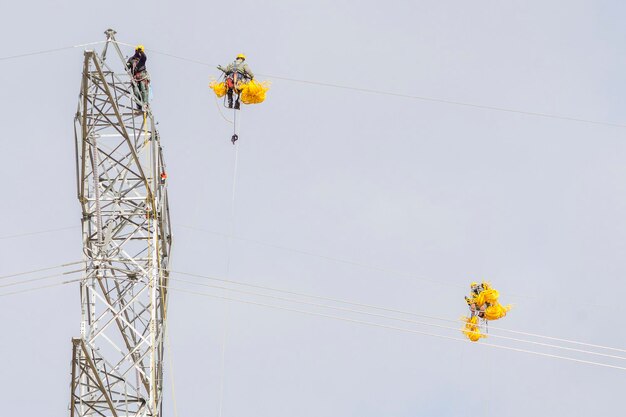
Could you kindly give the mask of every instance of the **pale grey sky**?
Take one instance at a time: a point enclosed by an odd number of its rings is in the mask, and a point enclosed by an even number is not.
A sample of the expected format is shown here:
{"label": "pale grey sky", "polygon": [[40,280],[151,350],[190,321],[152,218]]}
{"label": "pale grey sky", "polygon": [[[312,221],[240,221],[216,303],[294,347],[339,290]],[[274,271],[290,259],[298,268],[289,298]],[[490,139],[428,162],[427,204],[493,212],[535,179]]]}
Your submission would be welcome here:
{"label": "pale grey sky", "polygon": [[[499,112],[274,80],[265,103],[242,111],[234,224],[236,236],[400,272],[383,272],[240,240],[232,241],[229,276],[233,279],[455,319],[466,313],[463,296],[469,281],[488,278],[515,307],[499,326],[623,348],[626,340],[622,325],[626,239],[626,129]],[[625,124],[624,4],[618,1],[376,1],[258,2],[242,0],[233,9],[221,2],[14,2],[0,15],[1,57],[102,40],[108,26],[118,30],[118,40],[218,65],[228,63],[238,52],[246,53],[253,72]],[[172,292],[169,320],[179,416],[218,416],[222,340],[226,329],[223,416],[332,417],[620,415],[626,403],[621,393],[625,372],[247,305],[233,304]],[[69,226],[77,229],[0,240],[2,275],[81,259],[80,212],[75,190],[73,130],[82,63],[81,48],[0,62],[2,128],[0,172],[4,181],[0,237]],[[153,105],[167,159],[174,240],[172,269],[225,277],[228,247],[225,237],[193,229],[230,234],[234,150],[229,126],[220,116],[207,83],[218,70],[148,52],[154,95]],[[15,416],[68,415],[71,337],[79,334],[79,296],[77,287],[67,286],[0,298],[1,414]],[[165,415],[173,415],[169,368],[166,373]]]}

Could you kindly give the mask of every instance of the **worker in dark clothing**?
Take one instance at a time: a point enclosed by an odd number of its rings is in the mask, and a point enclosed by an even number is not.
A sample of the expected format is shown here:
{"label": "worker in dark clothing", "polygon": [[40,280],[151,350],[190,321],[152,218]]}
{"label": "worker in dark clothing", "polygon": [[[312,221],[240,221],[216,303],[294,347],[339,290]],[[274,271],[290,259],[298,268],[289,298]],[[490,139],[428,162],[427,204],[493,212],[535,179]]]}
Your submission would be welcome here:
{"label": "worker in dark clothing", "polygon": [[138,102],[138,108],[145,111],[148,104],[149,96],[149,86],[150,78],[146,68],[146,61],[147,59],[143,45],[138,45],[135,49],[135,53],[128,61],[127,65],[130,70],[135,82],[133,86],[133,89]]}
{"label": "worker in dark clothing", "polygon": [[226,77],[225,83],[227,88],[228,106],[229,108],[233,108],[233,94],[236,94],[234,109],[240,109],[240,104],[239,100],[240,88],[239,86],[243,83],[245,84],[254,78],[254,75],[248,66],[245,62],[246,57],[242,54],[238,54],[234,62],[230,64],[224,69],[220,64],[217,68],[225,73]]}

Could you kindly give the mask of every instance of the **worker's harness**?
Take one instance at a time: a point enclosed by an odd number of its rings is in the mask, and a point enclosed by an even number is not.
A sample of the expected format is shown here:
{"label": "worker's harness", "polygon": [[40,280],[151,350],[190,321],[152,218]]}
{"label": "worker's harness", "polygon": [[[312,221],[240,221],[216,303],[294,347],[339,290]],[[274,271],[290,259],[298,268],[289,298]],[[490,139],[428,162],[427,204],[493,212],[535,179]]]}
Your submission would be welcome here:
{"label": "worker's harness", "polygon": [[233,90],[238,91],[241,89],[241,84],[245,83],[250,80],[242,74],[237,71],[234,71],[226,76],[225,82],[226,86],[229,90]]}
{"label": "worker's harness", "polygon": [[226,75],[225,83],[227,88],[234,91],[239,92],[240,90],[240,85],[249,81],[248,77],[241,71],[239,66],[236,60],[233,64],[233,71]]}
{"label": "worker's harness", "polygon": [[149,73],[144,69],[143,71],[136,72],[133,76],[134,80],[138,83],[143,82],[149,83],[150,79]]}

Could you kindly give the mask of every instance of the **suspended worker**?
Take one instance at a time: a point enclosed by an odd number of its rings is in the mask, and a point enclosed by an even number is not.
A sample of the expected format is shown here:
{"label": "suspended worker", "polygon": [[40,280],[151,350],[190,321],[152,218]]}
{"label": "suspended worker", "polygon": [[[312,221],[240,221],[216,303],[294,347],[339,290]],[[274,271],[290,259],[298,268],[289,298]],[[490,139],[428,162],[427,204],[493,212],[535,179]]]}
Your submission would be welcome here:
{"label": "suspended worker", "polygon": [[506,316],[512,305],[502,305],[499,301],[499,292],[484,280],[482,283],[472,282],[470,285],[470,295],[465,297],[466,302],[470,310],[470,316],[463,318],[465,325],[462,330],[466,337],[473,342],[475,342],[487,336],[480,328],[486,329],[487,322],[500,319]]}
{"label": "suspended worker", "polygon": [[146,61],[147,59],[143,45],[137,45],[133,56],[127,61],[127,66],[130,70],[134,80],[133,89],[138,102],[137,104],[137,108],[145,111],[148,104],[149,96],[149,86],[150,78],[146,68]]}
{"label": "suspended worker", "polygon": [[225,73],[226,79],[225,83],[227,88],[228,106],[229,108],[233,108],[233,94],[237,94],[234,105],[234,109],[240,109],[240,93],[241,91],[240,86],[254,79],[254,75],[247,64],[245,63],[246,57],[242,54],[238,54],[234,62],[228,65],[224,69],[220,64],[217,68]]}
{"label": "suspended worker", "polygon": [[[464,297],[470,309],[471,314],[470,318],[477,314],[480,318],[484,318],[484,313],[486,309],[490,304],[484,301],[482,305],[477,305],[477,300],[480,293],[486,289],[484,284],[479,284],[473,281],[470,285],[470,297]],[[476,313],[478,309],[478,314]]]}

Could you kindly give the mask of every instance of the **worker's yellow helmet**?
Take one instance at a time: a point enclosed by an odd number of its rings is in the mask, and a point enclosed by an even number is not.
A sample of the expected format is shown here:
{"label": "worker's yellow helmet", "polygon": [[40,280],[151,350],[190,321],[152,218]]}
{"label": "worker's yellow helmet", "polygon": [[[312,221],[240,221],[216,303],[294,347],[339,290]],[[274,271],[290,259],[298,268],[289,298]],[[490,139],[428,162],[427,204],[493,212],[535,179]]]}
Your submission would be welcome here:
{"label": "worker's yellow helmet", "polygon": [[240,59],[245,60],[246,58],[247,57],[243,54],[238,54],[236,57],[236,59]]}
{"label": "worker's yellow helmet", "polygon": [[144,48],[145,49],[143,45],[140,44],[136,46],[135,50],[137,51],[144,52]]}
{"label": "worker's yellow helmet", "polygon": [[470,284],[470,288],[473,288],[478,286],[478,283],[477,282],[473,282]]}

